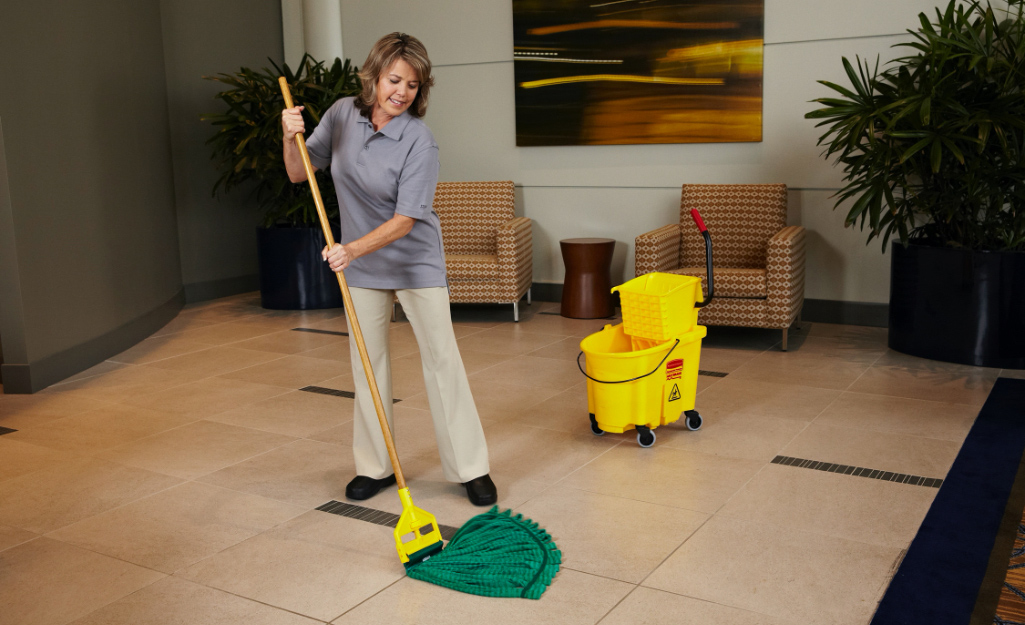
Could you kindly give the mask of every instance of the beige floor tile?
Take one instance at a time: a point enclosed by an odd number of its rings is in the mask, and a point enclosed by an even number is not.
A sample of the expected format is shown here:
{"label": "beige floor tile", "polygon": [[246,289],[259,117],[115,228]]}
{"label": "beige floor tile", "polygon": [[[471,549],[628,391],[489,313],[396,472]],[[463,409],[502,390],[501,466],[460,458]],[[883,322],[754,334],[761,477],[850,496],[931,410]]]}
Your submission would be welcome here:
{"label": "beige floor tile", "polygon": [[514,356],[496,354],[488,352],[479,352],[467,349],[461,349],[460,354],[466,373],[470,375],[486,369],[498,366],[512,359]]}
{"label": "beige floor tile", "polygon": [[204,484],[188,482],[110,511],[94,516],[52,533],[48,537],[162,572],[171,573],[221,551],[248,538],[306,512],[304,508],[252,495],[235,492]]}
{"label": "beige floor tile", "polygon": [[147,587],[75,621],[70,625],[181,625],[237,625],[243,623],[247,625],[316,625],[316,621],[175,577],[167,577]]}
{"label": "beige floor tile", "polygon": [[121,362],[115,362],[112,360],[106,360],[50,386],[52,388],[58,387],[62,384],[76,381],[95,376],[112,372],[127,367],[127,365]]}
{"label": "beige floor tile", "polygon": [[750,349],[737,349],[719,348],[703,346],[701,350],[699,361],[699,369],[707,371],[712,371],[720,373],[730,373],[759,355],[762,351]]}
{"label": "beige floor tile", "polygon": [[462,593],[406,577],[333,622],[338,625],[353,625],[371,623],[387,623],[395,625],[474,625],[485,621],[490,625],[591,625],[596,623],[632,589],[632,585],[563,568],[539,601],[511,598],[490,598]]}
{"label": "beige floor tile", "polygon": [[764,415],[753,416],[745,413],[736,413],[721,419],[703,417],[701,430],[689,431],[682,420],[656,429],[658,446],[703,453],[713,455],[769,462],[808,425],[803,422],[791,419],[781,419]]}
{"label": "beige floor tile", "polygon": [[0,551],[2,551],[37,538],[38,534],[17,528],[11,527],[4,525],[0,525]]}
{"label": "beige floor tile", "polygon": [[472,382],[511,384],[527,387],[531,392],[535,389],[559,391],[565,390],[577,384],[583,379],[583,375],[573,362],[528,356],[519,356],[497,366],[489,368],[469,376]]}
{"label": "beige floor tile", "polygon": [[890,351],[882,357],[847,390],[858,392],[935,401],[949,402],[982,406],[998,376],[1000,370],[945,363],[917,358]]}
{"label": "beige floor tile", "polygon": [[752,417],[768,417],[810,422],[824,410],[840,395],[839,391],[815,388],[806,386],[738,379],[730,375],[707,389],[700,392],[696,398],[696,409],[708,420],[723,420],[734,414],[741,414]]}
{"label": "beige floor tile", "polygon": [[704,600],[696,599],[645,587],[638,587],[601,621],[602,625],[739,625],[788,625],[788,623],[769,616]]}
{"label": "beige floor tile", "polygon": [[644,582],[644,586],[751,611],[771,615],[788,623],[813,623],[817,625],[862,625],[868,622],[876,607],[882,585],[888,580],[901,550],[804,532],[794,528],[723,518],[716,514]]}
{"label": "beige floor tile", "polygon": [[281,331],[234,343],[231,347],[285,354],[295,354],[340,343],[347,343],[348,339],[343,336],[286,329]]}
{"label": "beige floor tile", "polygon": [[197,318],[195,315],[191,315],[180,312],[177,316],[154,333],[151,338],[186,332],[186,331],[211,326],[220,323],[214,320]]}
{"label": "beige floor tile", "polygon": [[20,441],[10,438],[21,431],[0,437],[0,482],[47,468],[61,463],[81,459],[77,454],[64,454],[54,449]]}
{"label": "beige floor tile", "polygon": [[457,323],[453,323],[453,330],[456,337],[458,339],[484,331],[486,328],[464,325]]}
{"label": "beige floor tile", "polygon": [[1025,370],[1021,369],[1002,369],[1000,372],[1000,377],[1003,377],[1015,379],[1025,379]]}
{"label": "beige floor tile", "polygon": [[293,441],[293,437],[247,428],[202,420],[103,452],[99,456],[111,461],[130,466],[134,466],[185,479],[193,479],[237,463]]}
{"label": "beige floor tile", "polygon": [[48,532],[160,491],[180,483],[179,479],[136,468],[122,466],[99,459],[89,459],[63,463],[4,482],[0,486],[0,523],[39,533]]}
{"label": "beige floor tile", "polygon": [[79,395],[56,392],[49,389],[33,394],[0,394],[0,426],[21,430],[36,426],[46,422],[90,411],[108,405],[110,402],[86,398]]}
{"label": "beige floor tile", "polygon": [[605,325],[614,325],[622,322],[622,319],[575,319],[564,317],[560,315],[534,314],[527,318],[521,320],[520,324],[524,330],[535,333],[552,334],[570,337],[574,337],[579,344],[580,339],[602,330]]}
{"label": "beige floor tile", "polygon": [[769,351],[761,354],[742,365],[729,375],[736,380],[755,380],[784,385],[800,385],[826,389],[845,390],[867,371],[878,354],[862,360],[851,360],[840,354],[817,352],[804,348],[787,352]]}
{"label": "beige floor tile", "polygon": [[282,329],[286,329],[294,327],[310,327],[314,324],[344,318],[344,308],[301,310],[277,310],[258,308],[255,316],[244,319],[243,321],[275,324]]}
{"label": "beige floor tile", "polygon": [[310,508],[314,508],[331,500],[344,500],[345,485],[355,476],[351,448],[306,440],[299,440],[282,447],[203,477],[199,481],[241,492],[249,493]]}
{"label": "beige floor tile", "polygon": [[484,430],[488,441],[491,472],[508,480],[526,479],[546,483],[554,483],[606,453],[618,443],[603,437],[596,437],[589,432],[569,433],[523,426],[512,422],[505,422],[486,426]]}
{"label": "beige floor tile", "polygon": [[317,320],[307,319],[301,320],[301,323],[297,323],[296,327],[302,327],[340,332],[348,332],[349,330],[346,319],[343,313],[335,317],[321,319]]}
{"label": "beige floor tile", "polygon": [[209,378],[154,393],[141,395],[124,400],[125,404],[162,411],[190,415],[199,419],[286,393],[288,391],[281,387],[220,378]]}
{"label": "beige floor tile", "polygon": [[588,413],[587,385],[585,380],[568,389],[558,393],[536,404],[523,412],[515,419],[516,423],[546,429],[574,433],[590,433],[590,424]]}
{"label": "beige floor tile", "polygon": [[288,355],[275,360],[222,374],[218,377],[266,385],[283,387],[289,389],[296,389],[311,385],[315,385],[321,381],[340,375],[350,369],[341,363],[322,359],[310,358],[299,355]]}
{"label": "beige floor tile", "polygon": [[195,420],[190,416],[157,411],[120,404],[111,404],[105,407],[78,415],[48,422],[42,425],[7,435],[12,439],[62,451],[91,454],[171,429]]}
{"label": "beige floor tile", "polygon": [[119,402],[141,395],[155,393],[175,386],[192,382],[206,376],[199,371],[170,371],[147,365],[131,365],[111,372],[52,387],[46,390],[55,394],[62,394],[72,397],[93,399],[105,402]]}
{"label": "beige floor tile", "polygon": [[[526,354],[533,357],[548,358],[567,361],[576,361],[581,352],[580,347],[581,338],[577,337],[569,337],[530,352]],[[580,362],[583,363],[585,359],[581,355]]]}
{"label": "beige floor tile", "polygon": [[351,423],[353,400],[346,398],[301,391],[292,391],[271,398],[214,415],[208,420],[301,438],[346,424]]}
{"label": "beige floor tile", "polygon": [[163,574],[45,538],[39,538],[0,553],[0,622],[21,625],[49,625],[71,621],[162,579]]}
{"label": "beige floor tile", "polygon": [[916,533],[937,492],[935,488],[899,484],[872,479],[778,465],[768,465],[718,512],[723,516],[804,531],[898,549],[907,547]]}
{"label": "beige floor tile", "polygon": [[281,323],[263,321],[251,317],[246,320],[229,320],[213,325],[191,328],[174,333],[172,336],[190,341],[204,343],[215,346],[221,346],[262,336],[286,329]]}
{"label": "beige floor tile", "polygon": [[242,349],[232,346],[209,346],[205,349],[153,362],[148,366],[171,371],[188,371],[204,377],[218,376],[242,369],[282,358],[282,354],[248,349]]}
{"label": "beige floor tile", "polygon": [[548,334],[528,331],[503,325],[470,335],[458,340],[460,350],[468,350],[516,356],[522,355],[561,341],[565,337],[557,334]]}
{"label": "beige floor tile", "polygon": [[940,478],[944,477],[958,454],[960,443],[923,437],[873,431],[847,426],[837,426],[813,422],[781,451],[781,455],[922,476]]}
{"label": "beige floor tile", "polygon": [[979,412],[979,406],[886,396],[864,393],[845,392],[815,419],[817,424],[840,426],[953,441],[959,443],[965,439]]}
{"label": "beige floor tile", "polygon": [[348,340],[344,340],[320,347],[301,352],[301,355],[308,358],[315,358],[339,362],[343,364],[347,373],[351,368],[350,343]]}
{"label": "beige floor tile", "polygon": [[762,462],[704,454],[661,447],[656,443],[654,447],[645,449],[632,443],[618,446],[572,474],[562,483],[568,486],[597,493],[712,514],[743,487],[764,466]]}
{"label": "beige floor tile", "polygon": [[812,322],[802,322],[802,325],[809,325],[806,333],[809,338],[829,338],[854,347],[860,347],[885,346],[888,339],[888,328]]}
{"label": "beige floor tile", "polygon": [[637,584],[645,578],[708,518],[707,514],[656,505],[623,498],[591,493],[557,485],[522,506],[516,511],[536,521],[550,533],[563,553],[564,566],[575,570]]}
{"label": "beige floor tile", "polygon": [[191,341],[172,336],[158,336],[144,340],[131,348],[109,359],[114,363],[144,364],[203,350],[210,349],[210,344]]}
{"label": "beige floor tile", "polygon": [[[394,422],[393,437],[400,458],[409,458],[426,453],[436,452],[437,446],[433,422],[430,411],[403,406],[404,402],[393,405],[393,418]],[[340,446],[347,450],[351,450],[353,441],[353,430],[351,404],[352,400],[348,400],[350,408],[348,413],[350,420],[346,423],[306,437],[306,438]]]}
{"label": "beige floor tile", "polygon": [[404,569],[395,552],[394,537],[390,528],[326,513],[312,511],[228,549],[179,573],[184,578],[320,620],[331,620],[364,601],[404,576]]}

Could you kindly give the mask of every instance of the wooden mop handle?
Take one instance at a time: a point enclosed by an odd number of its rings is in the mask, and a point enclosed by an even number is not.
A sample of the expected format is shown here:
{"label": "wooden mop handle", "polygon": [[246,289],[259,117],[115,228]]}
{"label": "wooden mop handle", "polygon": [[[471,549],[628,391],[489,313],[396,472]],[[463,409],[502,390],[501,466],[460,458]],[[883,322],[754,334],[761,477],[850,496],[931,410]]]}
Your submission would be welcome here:
{"label": "wooden mop handle", "polygon": [[[355,312],[347,282],[342,272],[335,272],[341,291],[350,326],[351,334],[355,339],[387,448],[399,489],[405,489],[406,485],[380,395],[361,330]],[[307,178],[311,188],[319,218],[328,247],[333,246],[335,242],[332,235],[330,226],[302,133],[296,133],[294,137],[302,159]],[[286,79],[282,76],[278,80],[284,99],[286,108],[293,108],[294,105]]]}

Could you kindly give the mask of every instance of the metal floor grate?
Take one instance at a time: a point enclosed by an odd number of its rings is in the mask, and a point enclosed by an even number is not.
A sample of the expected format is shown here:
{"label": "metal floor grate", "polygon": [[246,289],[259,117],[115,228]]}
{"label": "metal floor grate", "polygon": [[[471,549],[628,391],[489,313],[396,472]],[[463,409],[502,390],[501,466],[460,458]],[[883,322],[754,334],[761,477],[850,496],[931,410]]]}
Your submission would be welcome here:
{"label": "metal floor grate", "polygon": [[930,478],[867,468],[784,456],[776,456],[771,462],[775,464],[811,469],[873,479],[933,488],[939,488],[944,481],[939,478]]}
{"label": "metal floor grate", "polygon": [[[316,386],[307,386],[299,389],[301,391],[333,396],[355,399],[355,393],[352,391],[347,391],[322,387]],[[393,404],[398,403],[403,400],[393,398]]]}
{"label": "metal floor grate", "polygon": [[18,431],[16,429],[8,428],[0,426],[0,436],[11,433]]}
{"label": "metal floor grate", "polygon": [[[399,519],[399,515],[370,508],[333,500],[316,508],[316,510],[325,512],[389,527],[394,527]],[[449,540],[454,536],[458,528],[450,526],[439,524],[439,530],[444,540]]]}
{"label": "metal floor grate", "polygon": [[304,332],[321,334],[343,336],[349,336],[348,332],[334,331],[317,329],[311,328],[306,328],[298,327],[291,330],[293,331]]}

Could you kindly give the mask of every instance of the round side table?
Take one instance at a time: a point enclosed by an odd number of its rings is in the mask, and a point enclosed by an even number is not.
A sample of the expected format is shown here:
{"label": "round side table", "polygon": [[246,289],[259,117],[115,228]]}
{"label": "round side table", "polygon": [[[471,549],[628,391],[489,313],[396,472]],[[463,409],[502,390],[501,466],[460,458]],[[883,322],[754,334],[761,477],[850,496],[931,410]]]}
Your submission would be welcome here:
{"label": "round side table", "polygon": [[565,279],[562,292],[561,315],[569,318],[590,319],[611,317],[614,311],[610,270],[616,240],[604,238],[575,238],[561,240],[560,245],[565,267]]}

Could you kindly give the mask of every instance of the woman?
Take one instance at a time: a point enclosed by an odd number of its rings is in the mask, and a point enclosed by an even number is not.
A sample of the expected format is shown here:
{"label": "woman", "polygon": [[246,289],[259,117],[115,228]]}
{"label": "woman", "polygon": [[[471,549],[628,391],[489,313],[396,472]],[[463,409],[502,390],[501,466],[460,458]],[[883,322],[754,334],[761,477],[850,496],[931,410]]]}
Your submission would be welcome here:
{"label": "woman", "polygon": [[[330,168],[340,205],[341,242],[322,252],[332,271],[345,273],[389,423],[393,423],[391,371],[388,344],[389,319],[394,295],[409,319],[419,346],[427,392],[444,473],[447,480],[464,484],[471,503],[489,506],[497,501],[497,490],[489,475],[487,446],[452,327],[439,219],[432,206],[439,169],[438,148],[431,132],[421,119],[427,110],[429,91],[433,83],[430,60],[421,42],[407,34],[393,33],[378,40],[360,71],[362,95],[337,101],[329,108],[306,144],[314,169]],[[357,349],[350,349],[356,392],[353,448],[357,475],[346,487],[346,497],[363,501],[396,482]],[[305,131],[300,106],[283,110],[284,160],[291,181],[298,183],[307,180],[294,135]]]}

